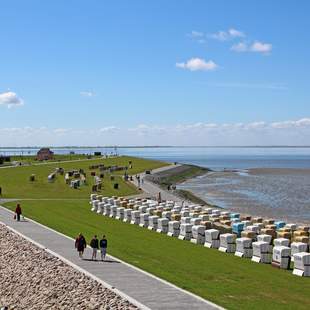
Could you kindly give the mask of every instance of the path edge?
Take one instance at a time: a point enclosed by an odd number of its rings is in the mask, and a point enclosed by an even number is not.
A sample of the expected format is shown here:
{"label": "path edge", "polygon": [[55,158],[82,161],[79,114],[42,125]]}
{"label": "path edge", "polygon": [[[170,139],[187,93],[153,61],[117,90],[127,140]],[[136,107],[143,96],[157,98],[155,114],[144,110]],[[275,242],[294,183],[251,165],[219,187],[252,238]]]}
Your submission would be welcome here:
{"label": "path edge", "polygon": [[[10,230],[33,244],[39,248],[52,255],[56,257],[62,261],[66,264],[87,276],[92,279],[98,282],[106,288],[113,292],[117,295],[131,303],[135,306],[142,310],[152,310],[136,300],[125,293],[112,286],[106,282],[84,269],[75,264],[61,255],[47,248],[46,247],[27,236],[18,231],[10,226],[0,221],[0,224],[4,226]],[[0,206],[2,209],[3,207],[4,206]]]}
{"label": "path edge", "polygon": [[[163,283],[195,298],[207,304],[208,305],[220,310],[226,310],[225,308],[218,305],[199,296],[193,293],[179,287],[173,284],[150,273],[130,264],[120,259],[109,254],[107,256],[112,258],[113,259],[117,260],[123,264],[148,276],[153,278]],[[70,240],[75,241],[74,239],[66,235],[40,223],[30,218],[25,217],[25,219],[34,223],[42,227],[60,235]],[[0,208],[2,208],[11,213],[14,214],[14,212],[0,205]],[[152,310],[143,305],[145,310]],[[104,281],[98,278],[98,280],[104,282],[102,283],[106,283]],[[108,284],[107,283],[108,287],[112,287],[112,286]],[[78,268],[84,270],[78,266],[76,267]],[[57,256],[62,256],[60,255],[56,253]],[[73,265],[76,265],[74,264],[70,262],[72,266]],[[22,236],[24,234],[18,233]],[[26,238],[30,239],[32,239],[25,236]],[[116,291],[116,288],[112,290]],[[43,246],[44,249],[48,249],[46,248]],[[98,277],[91,275],[96,278]],[[123,294],[127,296],[124,292]],[[88,273],[86,270],[84,271]],[[7,226],[9,225],[4,224]],[[32,242],[36,243],[35,241]],[[134,298],[129,297],[132,299]],[[64,260],[66,260],[65,257]]]}

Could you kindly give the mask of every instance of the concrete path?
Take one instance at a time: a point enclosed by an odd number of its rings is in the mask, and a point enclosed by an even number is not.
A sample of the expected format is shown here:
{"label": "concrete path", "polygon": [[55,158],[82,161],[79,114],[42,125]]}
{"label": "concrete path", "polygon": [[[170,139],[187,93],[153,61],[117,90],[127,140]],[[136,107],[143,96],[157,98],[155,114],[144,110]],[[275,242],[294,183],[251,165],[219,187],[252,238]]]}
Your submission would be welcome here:
{"label": "concrete path", "polygon": [[[95,276],[121,292],[129,296],[143,305],[147,308],[157,310],[168,310],[172,309],[185,310],[189,309],[194,310],[221,309],[221,308],[203,299],[176,287],[163,280],[149,274],[141,270],[110,256],[108,258],[106,262],[84,260],[80,260],[74,248],[74,240],[66,236],[33,221],[28,219],[26,221],[18,222],[14,221],[12,212],[0,206],[0,221],[10,227],[27,237],[42,245],[46,248],[56,253],[73,264],[87,272]],[[91,258],[91,250],[88,248],[84,256],[86,258]]]}
{"label": "concrete path", "polygon": [[[146,180],[145,179],[146,174],[144,173],[140,173],[140,178],[143,179],[143,185],[141,181],[140,183],[140,187],[142,190],[146,195],[155,199],[156,199],[160,191],[162,200],[172,200],[181,204],[182,202],[183,201],[187,203],[191,203],[190,202],[179,197],[173,194],[173,192],[169,192],[163,189],[157,185],[153,183]],[[176,164],[178,165],[171,165],[162,167],[157,169],[153,169],[152,172],[153,175],[160,172],[165,171],[176,168],[177,167],[182,165],[180,164]],[[134,176],[134,180],[132,182],[137,188],[138,186],[138,182]]]}

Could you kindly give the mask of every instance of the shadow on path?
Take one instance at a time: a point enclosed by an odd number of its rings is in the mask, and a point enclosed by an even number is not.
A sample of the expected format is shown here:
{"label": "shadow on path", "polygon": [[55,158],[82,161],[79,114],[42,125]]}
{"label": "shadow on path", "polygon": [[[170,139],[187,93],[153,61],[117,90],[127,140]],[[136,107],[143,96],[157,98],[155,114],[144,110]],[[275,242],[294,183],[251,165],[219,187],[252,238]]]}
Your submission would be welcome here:
{"label": "shadow on path", "polygon": [[101,259],[96,259],[96,260],[84,258],[81,260],[86,261],[90,261],[96,263],[96,262],[99,263],[115,263],[120,264],[120,262],[118,261],[113,260],[109,260],[107,259],[102,261]]}

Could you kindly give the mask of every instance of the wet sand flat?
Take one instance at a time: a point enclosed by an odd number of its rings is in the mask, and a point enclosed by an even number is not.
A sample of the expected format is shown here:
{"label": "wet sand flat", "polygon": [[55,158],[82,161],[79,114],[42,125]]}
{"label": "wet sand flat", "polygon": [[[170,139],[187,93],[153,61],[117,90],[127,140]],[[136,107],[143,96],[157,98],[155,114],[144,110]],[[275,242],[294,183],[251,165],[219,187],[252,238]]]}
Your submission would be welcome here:
{"label": "wet sand flat", "polygon": [[261,168],[244,171],[233,171],[211,172],[203,176],[184,182],[180,187],[191,191],[198,196],[212,203],[236,212],[245,213],[257,216],[272,217],[272,218],[308,224],[310,223],[310,169],[302,169]]}
{"label": "wet sand flat", "polygon": [[306,169],[286,168],[254,168],[252,169],[248,169],[247,172],[252,175],[283,175],[290,176],[288,175],[299,176],[297,175],[304,176],[309,176],[310,178],[310,169]]}

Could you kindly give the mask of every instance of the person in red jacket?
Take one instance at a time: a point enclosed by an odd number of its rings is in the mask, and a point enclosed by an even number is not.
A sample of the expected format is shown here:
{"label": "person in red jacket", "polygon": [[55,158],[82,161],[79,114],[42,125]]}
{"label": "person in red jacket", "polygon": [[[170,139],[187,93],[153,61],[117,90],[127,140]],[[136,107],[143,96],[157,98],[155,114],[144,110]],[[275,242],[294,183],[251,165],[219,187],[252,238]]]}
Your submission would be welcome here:
{"label": "person in red jacket", "polygon": [[20,219],[22,212],[20,205],[21,204],[17,204],[15,211],[16,215],[16,220],[19,221],[20,221]]}
{"label": "person in red jacket", "polygon": [[83,254],[86,247],[87,246],[86,241],[83,235],[80,233],[76,239],[75,243],[75,247],[77,250],[79,254],[79,257],[82,258],[83,258]]}

